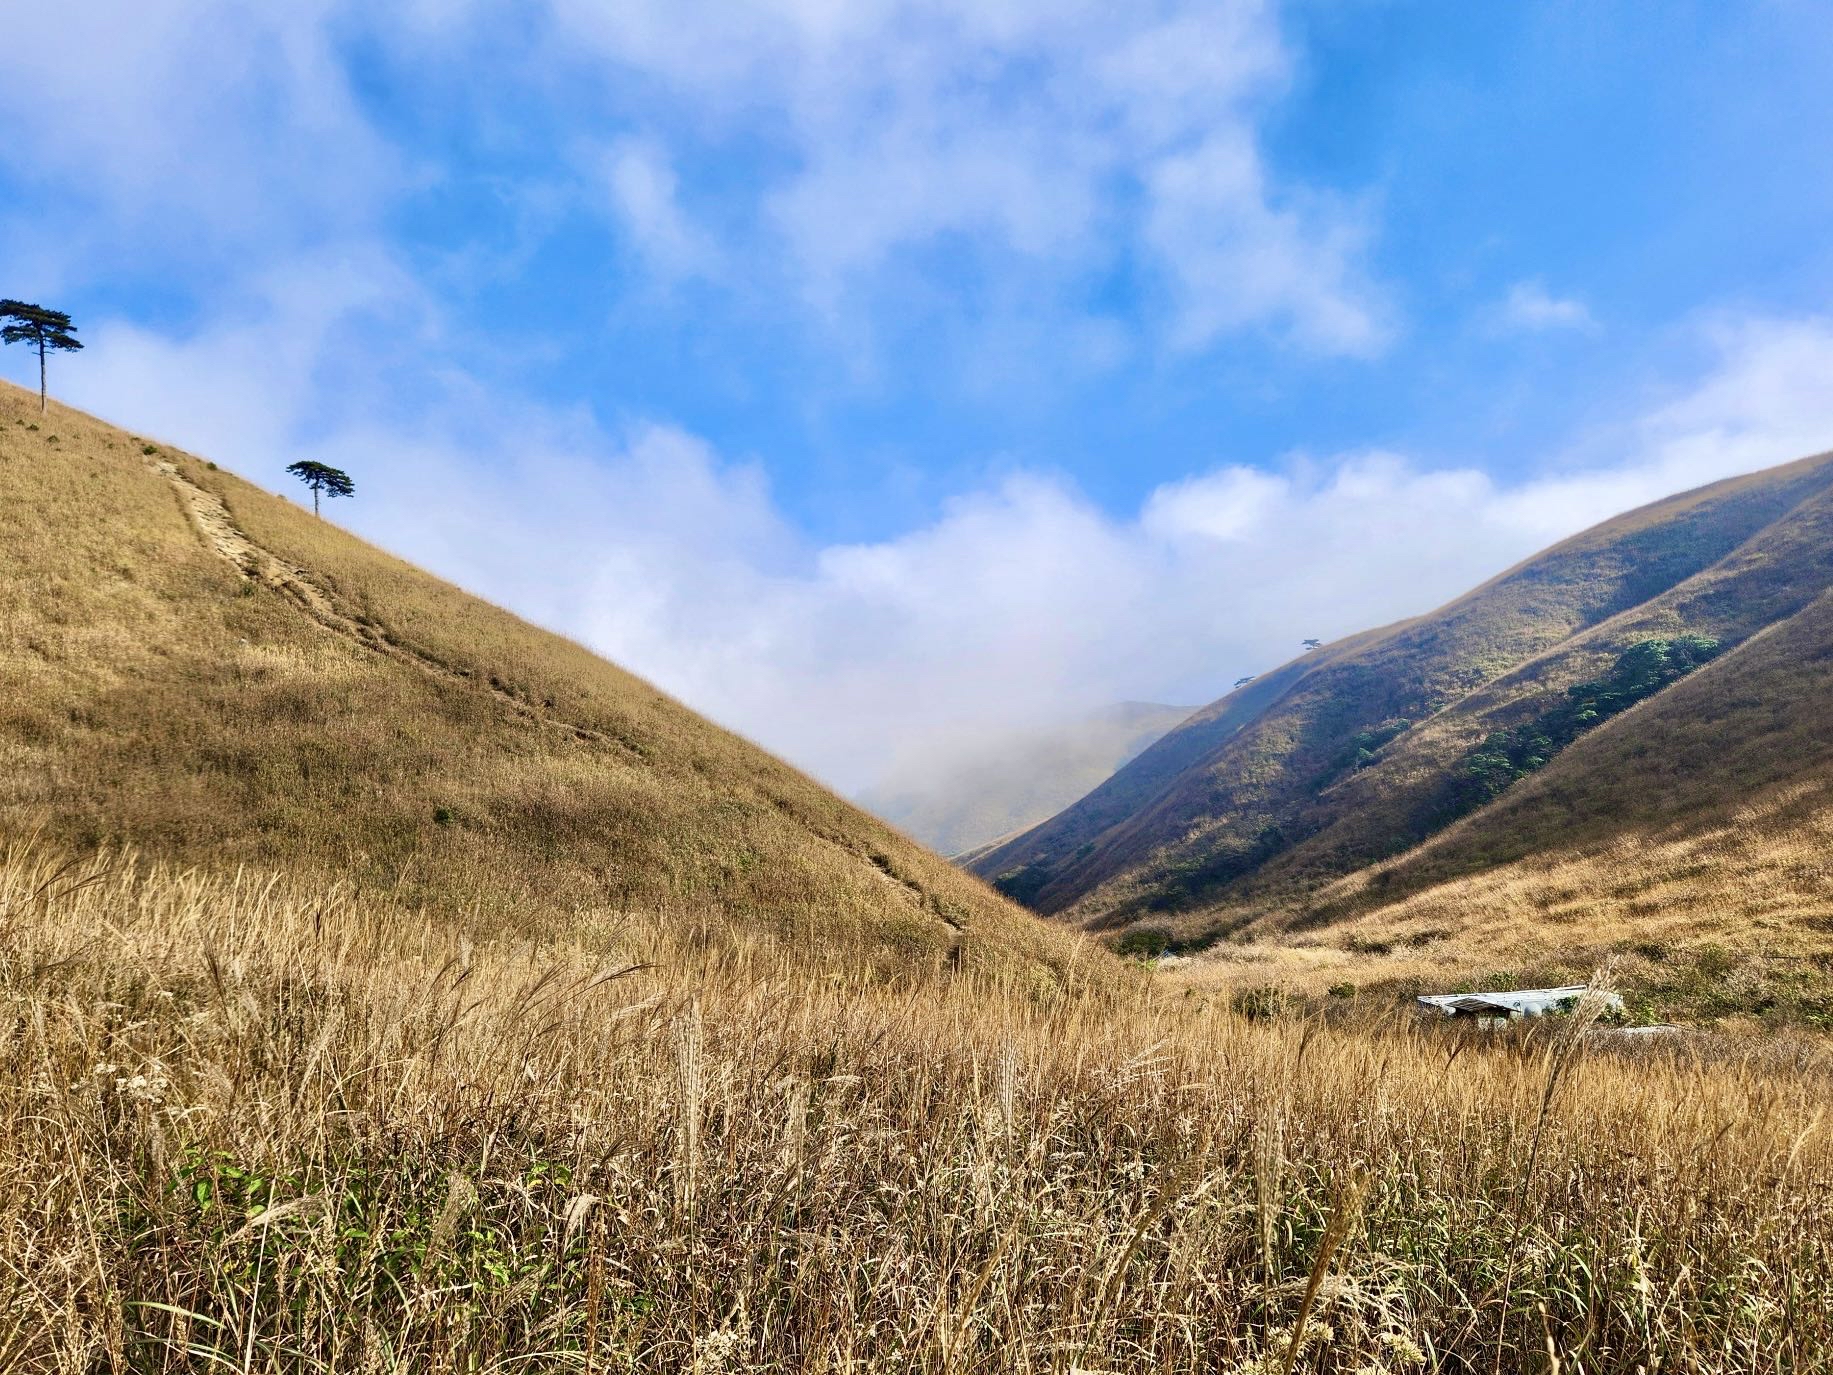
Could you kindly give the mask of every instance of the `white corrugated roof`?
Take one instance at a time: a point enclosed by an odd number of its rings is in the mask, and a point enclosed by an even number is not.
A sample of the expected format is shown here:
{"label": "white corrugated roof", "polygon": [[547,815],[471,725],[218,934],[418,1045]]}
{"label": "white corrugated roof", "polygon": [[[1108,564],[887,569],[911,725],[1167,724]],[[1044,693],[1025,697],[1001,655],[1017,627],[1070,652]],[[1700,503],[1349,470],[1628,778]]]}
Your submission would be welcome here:
{"label": "white corrugated roof", "polygon": [[[1448,1013],[1463,1012],[1497,1015],[1539,1015],[1566,1006],[1574,1005],[1591,990],[1586,984],[1552,988],[1474,993],[1421,995],[1417,1001]],[[1621,1008],[1622,1000],[1615,994],[1600,991],[1598,995],[1612,1008]]]}

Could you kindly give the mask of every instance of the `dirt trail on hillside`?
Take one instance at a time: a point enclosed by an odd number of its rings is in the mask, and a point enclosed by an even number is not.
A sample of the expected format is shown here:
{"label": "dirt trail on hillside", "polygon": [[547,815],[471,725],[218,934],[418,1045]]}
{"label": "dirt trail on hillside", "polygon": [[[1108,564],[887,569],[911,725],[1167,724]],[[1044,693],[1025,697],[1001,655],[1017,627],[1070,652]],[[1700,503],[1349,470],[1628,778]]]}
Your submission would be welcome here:
{"label": "dirt trail on hillside", "polygon": [[[343,633],[372,642],[376,638],[361,624],[341,614],[326,595],[303,575],[303,570],[291,569],[252,541],[237,528],[221,498],[189,481],[171,461],[162,459],[149,465],[171,482],[208,544],[250,579],[285,593],[318,619]],[[388,648],[385,643],[373,647]]]}
{"label": "dirt trail on hillside", "polygon": [[392,639],[365,618],[344,610],[335,596],[313,581],[306,570],[290,566],[256,543],[236,525],[222,498],[191,481],[170,460],[158,459],[148,465],[170,482],[206,543],[248,578],[287,596],[322,627],[367,649],[447,681],[485,690],[519,716],[534,723],[571,734],[582,741],[610,744],[634,755],[636,751],[622,741],[593,730],[545,716],[495,682],[480,682],[475,676]]}
{"label": "dirt trail on hillside", "polygon": [[[370,651],[409,666],[437,679],[486,691],[517,716],[539,726],[565,733],[580,741],[608,746],[634,762],[646,762],[645,753],[624,739],[543,714],[493,680],[487,681],[391,638],[365,617],[346,611],[335,594],[313,581],[307,570],[291,566],[252,540],[236,523],[221,497],[191,481],[172,461],[160,457],[147,465],[171,484],[205,543],[252,581],[282,593],[323,628]],[[876,879],[901,887],[915,904],[958,933],[963,923],[950,913],[919,883],[896,872],[888,858],[876,852],[865,853],[827,833],[803,816],[795,819],[814,837],[867,864],[869,873]],[[777,799],[777,805],[789,811],[787,802]]]}

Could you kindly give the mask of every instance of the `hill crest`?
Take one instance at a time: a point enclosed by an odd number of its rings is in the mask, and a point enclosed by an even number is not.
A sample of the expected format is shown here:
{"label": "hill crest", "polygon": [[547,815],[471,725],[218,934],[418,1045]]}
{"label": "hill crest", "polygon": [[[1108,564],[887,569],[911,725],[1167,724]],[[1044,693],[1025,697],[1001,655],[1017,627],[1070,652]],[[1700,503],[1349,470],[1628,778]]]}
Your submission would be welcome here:
{"label": "hill crest", "polygon": [[1049,976],[1075,959],[1075,945],[796,771],[575,644],[465,594],[207,462],[55,405],[43,420],[16,387],[0,388],[0,532],[9,550],[9,576],[0,583],[0,827],[72,846],[125,845],[181,863],[254,868],[381,888],[443,920],[506,912],[530,931],[657,922],[703,941],[767,939],[805,946],[812,962],[849,960],[896,970],[981,961]]}
{"label": "hill crest", "polygon": [[[1622,781],[1595,776],[1601,760],[1656,757],[1676,704],[1722,697],[1733,683],[1764,681],[1796,747],[1782,768],[1754,715],[1725,712],[1724,761],[1712,769],[1695,747],[1696,774],[1666,780],[1673,802],[1659,827],[1721,831],[1738,808],[1761,799],[1734,791],[1744,754],[1771,759],[1763,789],[1816,793],[1827,765],[1813,740],[1821,702],[1809,684],[1765,663],[1766,646],[1788,642],[1807,654],[1833,582],[1833,458],[1823,455],[1683,493],[1610,520],[1525,561],[1437,611],[1322,647],[1203,709],[1074,807],[973,861],[976,870],[1040,910],[1098,929],[1152,924],[1186,945],[1393,947],[1394,904],[1432,902],[1429,929],[1449,960],[1484,959],[1483,949],[1452,950],[1461,932],[1485,929],[1487,948],[1598,953],[1608,944],[1599,932],[1557,928],[1533,908],[1534,872],[1560,870],[1564,878],[1543,890],[1548,911],[1584,892],[1575,857],[1592,854],[1591,882],[1609,890],[1604,841],[1635,808]],[[1504,943],[1480,911],[1459,911],[1452,892],[1476,893],[1490,872],[1515,872],[1514,938]],[[1736,855],[1700,881],[1741,882]],[[1750,929],[1727,919],[1717,936],[1745,941]],[[1813,914],[1833,915],[1833,883]]]}

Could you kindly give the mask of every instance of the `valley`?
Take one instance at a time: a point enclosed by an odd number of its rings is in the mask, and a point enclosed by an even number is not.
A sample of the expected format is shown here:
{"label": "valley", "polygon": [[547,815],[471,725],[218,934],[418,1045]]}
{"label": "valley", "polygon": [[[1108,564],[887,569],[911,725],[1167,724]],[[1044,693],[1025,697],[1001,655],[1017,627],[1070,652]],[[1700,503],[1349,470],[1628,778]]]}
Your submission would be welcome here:
{"label": "valley", "polygon": [[[1677,605],[1726,644],[1668,683],[1660,655],[1611,677],[1628,625],[1672,626],[1613,590],[1572,613],[1582,649],[1518,621],[1514,640],[1464,706],[1391,735],[1293,806],[1328,807],[1349,838],[1315,852],[1356,854],[1358,816],[1337,794],[1372,787],[1398,746],[1443,760],[1588,672],[1584,705],[1659,678],[1655,690],[1413,851],[1300,883],[1264,857],[1279,920],[1155,974],[1063,920],[1043,920],[623,671],[419,572],[195,455],[0,392],[0,518],[10,559],[0,589],[0,1368],[24,1371],[608,1369],[1467,1372],[1559,1353],[1595,1372],[1809,1370],[1833,1347],[1833,1149],[1820,1110],[1833,1070],[1824,1042],[1787,1033],[1618,1048],[1583,1013],[1475,1038],[1406,1010],[1404,977],[1440,976],[1475,941],[1501,952],[1665,943],[1703,990],[1744,977],[1737,957],[1694,942],[1743,922],[1780,966],[1815,954],[1824,821],[1794,712],[1820,690],[1821,601],[1806,575],[1774,578],[1773,602],[1734,611],[1697,578]],[[1271,676],[1260,692],[1200,713],[1095,790],[1099,803],[1298,702],[1332,726],[1305,757],[1331,762],[1363,726],[1324,697],[1379,635]],[[1599,781],[1617,825],[1570,844],[1568,765]],[[1778,522],[1769,495],[1743,509],[1744,544]],[[1708,814],[1683,782],[1705,777],[1735,809]],[[1690,559],[1730,580],[1724,534]],[[1746,876],[1706,907],[1700,874]],[[1811,503],[1812,464],[1786,493]]]}

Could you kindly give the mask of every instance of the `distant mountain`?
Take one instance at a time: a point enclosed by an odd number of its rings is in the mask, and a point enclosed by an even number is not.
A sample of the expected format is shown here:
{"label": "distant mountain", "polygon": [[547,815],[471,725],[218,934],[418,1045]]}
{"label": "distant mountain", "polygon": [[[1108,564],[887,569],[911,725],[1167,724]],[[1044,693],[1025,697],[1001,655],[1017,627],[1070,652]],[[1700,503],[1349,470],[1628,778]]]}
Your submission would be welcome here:
{"label": "distant mountain", "polygon": [[860,803],[916,839],[944,854],[962,856],[1046,819],[1091,790],[1189,716],[1193,708],[1128,701],[1072,722],[1010,739],[1003,746],[920,777],[907,776],[861,795]]}
{"label": "distant mountain", "polygon": [[511,922],[532,932],[661,928],[700,948],[786,941],[798,957],[857,969],[1067,962],[1071,943],[971,878],[771,756],[577,645],[524,623],[203,460],[131,436],[62,406],[41,418],[35,396],[0,384],[0,842],[25,834],[64,848],[129,846],[148,858],[377,890],[438,920]]}
{"label": "distant mountain", "polygon": [[1533,558],[1434,613],[1318,648],[1201,710],[1069,809],[972,859],[972,867],[1038,910],[1101,929],[1151,922],[1189,940],[1294,941],[1375,950],[1464,940],[1464,950],[1560,952],[1652,945],[1625,933],[1687,927],[1691,939],[1749,939],[1762,921],[1775,942],[1833,949],[1833,866],[1822,859],[1833,818],[1833,458],[1824,455],[1682,494],[1608,521]]}

